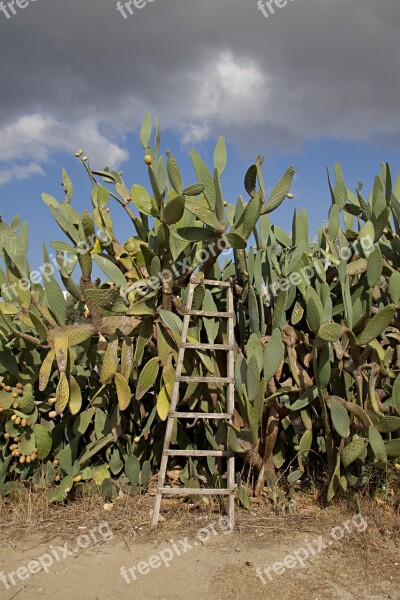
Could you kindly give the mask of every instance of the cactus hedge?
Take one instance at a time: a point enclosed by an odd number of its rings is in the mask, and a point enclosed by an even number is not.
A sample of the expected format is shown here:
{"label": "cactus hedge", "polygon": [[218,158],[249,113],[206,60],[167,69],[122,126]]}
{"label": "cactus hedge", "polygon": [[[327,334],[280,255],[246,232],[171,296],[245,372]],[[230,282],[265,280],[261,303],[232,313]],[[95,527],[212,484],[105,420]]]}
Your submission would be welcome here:
{"label": "cactus hedge", "polygon": [[[189,152],[197,179],[184,185],[178,163],[169,151],[160,156],[160,133],[157,121],[154,139],[149,114],[139,130],[150,186],[126,185],[120,171],[93,169],[81,150],[76,155],[86,170],[92,187],[87,209],[80,213],[74,207],[72,182],[64,170],[62,176],[64,198],[60,201],[45,193],[42,197],[64,234],[62,241],[51,242],[52,251],[43,246],[43,266],[32,272],[27,260],[28,226],[17,216],[8,224],[0,220],[0,488],[5,494],[19,481],[49,486],[49,500],[63,500],[71,489],[91,480],[112,496],[117,480],[131,485],[135,491],[143,490],[159,465],[181,331],[187,285],[193,272],[199,273],[193,308],[226,311],[222,289],[204,287],[200,279],[234,279],[236,351],[235,371],[236,407],[234,425],[226,432],[227,423],[175,421],[172,443],[178,448],[218,448],[226,436],[238,457],[238,480],[248,467],[254,475],[256,495],[284,474],[289,484],[319,474],[325,479],[327,500],[365,484],[371,469],[383,470],[400,457],[400,175],[394,183],[388,164],[383,164],[370,195],[364,197],[361,183],[354,193],[346,187],[339,164],[333,177],[328,173],[331,202],[328,220],[311,240],[306,209],[294,213],[291,234],[273,224],[270,215],[290,194],[294,171],[291,166],[268,195],[263,175],[263,157],[258,157],[245,176],[246,199],[240,195],[235,205],[226,201],[220,183],[227,161],[225,143],[220,137],[215,150],[212,170],[195,151]],[[224,408],[225,396],[223,385],[183,384],[179,408],[209,412]],[[224,485],[224,465],[212,458],[181,463],[180,482],[196,486],[211,483]],[[185,353],[184,374],[225,374],[226,357],[219,351],[206,352],[193,349]],[[189,341],[227,342],[223,321],[204,316],[190,326]],[[132,223],[131,238],[119,240],[111,216],[119,208]]]}

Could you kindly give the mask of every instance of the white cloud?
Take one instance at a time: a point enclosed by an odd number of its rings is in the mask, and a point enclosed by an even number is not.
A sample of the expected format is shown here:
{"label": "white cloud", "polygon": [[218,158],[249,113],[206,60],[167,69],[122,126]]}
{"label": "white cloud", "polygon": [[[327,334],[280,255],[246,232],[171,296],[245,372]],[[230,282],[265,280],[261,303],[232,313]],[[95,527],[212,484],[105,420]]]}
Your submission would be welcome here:
{"label": "white cloud", "polygon": [[203,141],[215,135],[214,123],[223,129],[232,128],[240,117],[241,125],[245,129],[248,125],[262,124],[265,119],[265,114],[263,108],[269,97],[269,86],[267,82],[267,78],[254,59],[242,57],[232,51],[222,50],[211,58],[210,55],[197,73],[192,74],[188,87],[192,92],[186,96],[184,105],[177,113],[181,122],[176,120],[175,126],[182,131],[182,142],[189,143]]}
{"label": "white cloud", "polygon": [[44,176],[45,174],[41,166],[36,163],[32,162],[24,166],[25,165],[13,165],[6,169],[2,170],[0,168],[0,185],[6,184],[14,179],[25,179],[35,174]]}
{"label": "white cloud", "polygon": [[[21,117],[0,129],[0,160],[7,164],[6,170],[0,171],[0,184],[5,183],[15,178],[22,179],[34,173],[44,173],[40,165],[48,161],[53,152],[67,152],[72,154],[81,147],[96,162],[102,165],[110,164],[115,167],[128,159],[128,152],[109,140],[99,132],[100,124],[93,118],[81,120],[67,124],[57,121],[53,118],[38,113]],[[35,160],[36,164],[32,164],[27,167],[19,164],[12,164],[16,161]],[[12,167],[7,167],[11,161]]]}

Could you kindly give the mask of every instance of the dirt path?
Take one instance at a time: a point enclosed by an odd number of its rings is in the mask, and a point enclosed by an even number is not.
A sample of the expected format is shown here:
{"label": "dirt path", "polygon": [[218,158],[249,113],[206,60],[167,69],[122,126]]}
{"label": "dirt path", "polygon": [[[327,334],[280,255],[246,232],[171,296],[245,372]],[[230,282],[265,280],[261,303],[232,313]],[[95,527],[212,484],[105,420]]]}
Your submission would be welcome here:
{"label": "dirt path", "polygon": [[284,529],[277,533],[273,527],[257,527],[257,518],[252,526],[226,534],[226,521],[207,516],[195,517],[199,528],[175,528],[172,535],[162,528],[155,534],[143,528],[136,539],[125,539],[119,532],[114,535],[110,525],[98,523],[93,530],[83,524],[69,540],[31,535],[26,539],[14,539],[12,533],[1,535],[0,544],[0,596],[1,600],[36,600],[44,596],[56,600],[99,600],[145,598],[152,600],[256,600],[260,599],[305,600],[400,600],[400,554],[396,538],[378,531],[376,525],[350,515],[336,513],[329,519],[323,518],[302,524],[293,532]]}

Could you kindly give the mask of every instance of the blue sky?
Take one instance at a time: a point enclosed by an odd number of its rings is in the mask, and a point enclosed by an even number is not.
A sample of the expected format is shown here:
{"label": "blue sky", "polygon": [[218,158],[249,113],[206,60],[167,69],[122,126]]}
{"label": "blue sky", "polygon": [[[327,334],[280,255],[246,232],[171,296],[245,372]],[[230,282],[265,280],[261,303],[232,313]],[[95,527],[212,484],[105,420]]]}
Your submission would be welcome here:
{"label": "blue sky", "polygon": [[[361,179],[367,192],[371,189],[375,175],[379,172],[381,160],[389,162],[393,173],[400,171],[399,154],[396,150],[363,143],[345,143],[329,140],[322,140],[318,142],[307,142],[301,151],[291,153],[277,152],[265,155],[264,168],[266,183],[269,188],[276,183],[289,165],[294,164],[296,175],[292,189],[295,195],[293,200],[287,199],[271,217],[272,222],[290,231],[294,208],[306,207],[310,222],[310,235],[314,234],[327,216],[331,202],[326,173],[326,163],[332,170],[336,161],[341,162],[348,188],[354,190]],[[41,192],[47,192],[62,201],[63,195],[61,184],[61,169],[66,168],[73,182],[74,188],[73,206],[79,210],[91,208],[89,179],[79,160],[72,156],[60,153],[51,158],[42,175],[36,175],[24,180],[16,180],[0,187],[1,210],[2,218],[8,222],[17,214],[30,225],[30,250],[29,259],[32,270],[42,264],[41,246],[44,241],[47,245],[52,240],[67,240],[50,213],[49,208],[41,201]],[[228,144],[228,164],[222,179],[225,198],[231,203],[235,203],[239,193],[246,197],[243,183],[244,175],[252,160],[241,157],[233,145]],[[143,159],[143,151],[138,140],[138,134],[130,135],[128,141],[131,157],[121,168],[124,172],[124,180],[130,186],[135,182],[150,188]],[[176,135],[167,131],[162,138],[162,147],[171,149],[181,168],[185,185],[193,184],[196,179],[188,152],[190,147],[183,147]],[[117,236],[122,242],[133,234],[131,224],[121,207],[115,202],[110,204]],[[211,167],[215,140],[210,140],[195,147]],[[93,164],[92,167],[103,168],[104,164]]]}
{"label": "blue sky", "polygon": [[[348,187],[353,190],[361,179],[369,192],[382,160],[389,162],[395,175],[400,169],[400,116],[397,102],[400,95],[400,39],[397,26],[400,19],[399,0],[299,0],[287,3],[265,19],[255,0],[160,0],[148,3],[124,20],[112,0],[61,1],[43,0],[28,5],[9,18],[0,12],[0,213],[8,223],[17,212],[30,226],[30,262],[33,269],[42,264],[41,243],[65,238],[40,198],[43,191],[62,199],[61,168],[66,168],[75,186],[74,206],[79,210],[90,208],[89,181],[74,152],[82,147],[90,157],[93,168],[108,166],[124,171],[125,183],[149,185],[137,133],[146,111],[160,118],[163,135],[161,149],[171,148],[181,167],[186,184],[196,181],[188,152],[194,147],[212,167],[213,148],[219,135],[224,135],[228,145],[228,165],[223,177],[223,192],[231,203],[243,192],[244,173],[259,153],[265,155],[264,172],[268,187],[275,184],[290,164],[297,170],[293,186],[294,200],[287,200],[272,216],[272,221],[289,231],[294,207],[308,209],[311,236],[327,217],[330,201],[325,166],[341,162]],[[117,205],[111,207],[119,240],[123,241],[133,233],[123,212]]]}

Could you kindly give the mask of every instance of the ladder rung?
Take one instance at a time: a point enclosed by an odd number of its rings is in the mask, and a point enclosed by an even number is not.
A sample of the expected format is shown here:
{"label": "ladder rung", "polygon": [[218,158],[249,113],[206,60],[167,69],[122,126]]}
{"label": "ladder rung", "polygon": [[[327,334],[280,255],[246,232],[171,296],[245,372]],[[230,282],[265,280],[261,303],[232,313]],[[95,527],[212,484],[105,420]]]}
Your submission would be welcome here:
{"label": "ladder rung", "polygon": [[213,285],[216,287],[231,287],[231,283],[228,281],[218,281],[205,279],[200,283],[202,283],[206,285]]}
{"label": "ladder rung", "polygon": [[226,413],[216,413],[194,412],[190,412],[170,411],[169,417],[177,418],[192,419],[198,418],[201,419],[231,419],[233,415]]}
{"label": "ladder rung", "polygon": [[201,376],[197,377],[193,376],[180,376],[176,377],[176,381],[190,383],[223,383],[227,384],[235,382],[234,378],[222,377],[209,377]]}
{"label": "ladder rung", "polygon": [[232,456],[232,452],[227,450],[165,450],[163,455],[170,456],[176,456],[197,457],[217,457]]}
{"label": "ladder rung", "polygon": [[159,493],[163,494],[178,495],[229,495],[234,494],[235,490],[233,489],[221,489],[199,488],[179,488],[163,487],[159,489]]}
{"label": "ladder rung", "polygon": [[228,318],[232,318],[234,313],[228,312],[204,311],[205,310],[187,310],[186,313],[187,315],[196,316],[213,317],[217,318],[219,317]]}
{"label": "ladder rung", "polygon": [[190,343],[184,342],[186,343],[181,343],[181,348],[192,349],[216,350],[232,350],[234,349],[234,345],[226,344],[222,344],[200,343]]}

